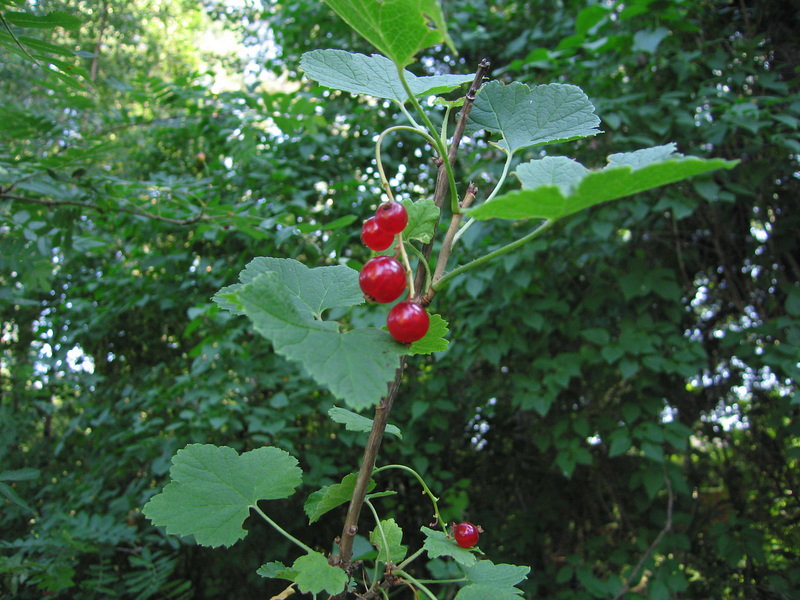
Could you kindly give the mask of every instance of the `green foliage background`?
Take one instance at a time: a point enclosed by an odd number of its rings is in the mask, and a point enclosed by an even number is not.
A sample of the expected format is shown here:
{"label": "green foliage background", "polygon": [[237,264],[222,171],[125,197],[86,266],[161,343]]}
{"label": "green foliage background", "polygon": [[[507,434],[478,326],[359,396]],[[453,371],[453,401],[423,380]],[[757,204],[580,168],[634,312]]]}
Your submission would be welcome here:
{"label": "green foliage background", "polygon": [[[408,67],[417,73],[472,72],[483,57],[491,59],[494,77],[537,83],[579,84],[596,105],[605,134],[562,148],[584,164],[600,167],[608,154],[675,141],[683,154],[742,160],[737,168],[573,215],[521,251],[459,278],[434,303],[452,331],[449,351],[411,360],[392,418],[404,435],[386,440],[380,460],[407,463],[425,475],[450,520],[468,517],[486,530],[480,545],[497,561],[531,565],[526,598],[609,598],[609,582],[625,579],[666,524],[670,504],[672,524],[627,598],[800,598],[800,425],[797,393],[800,333],[799,181],[798,13],[784,2],[641,0],[617,4],[584,1],[491,3],[461,0],[443,3],[458,58],[443,48]],[[398,119],[388,105],[320,89],[301,79],[299,55],[319,47],[371,52],[321,3],[216,4],[95,1],[2,2],[1,13],[63,11],[84,21],[80,28],[11,29],[66,50],[34,50],[38,64],[0,36],[0,308],[3,325],[0,352],[0,597],[40,598],[43,590],[64,598],[221,598],[269,595],[271,590],[254,570],[269,560],[291,561],[293,549],[260,526],[232,549],[212,551],[168,538],[142,517],[140,508],[163,484],[174,452],[189,443],[222,443],[243,452],[270,443],[301,459],[304,495],[356,469],[364,438],[327,418],[333,399],[270,349],[242,320],[219,311],[209,299],[255,256],[291,257],[313,266],[365,260],[358,226],[380,200],[371,137]],[[430,157],[400,136],[384,148],[401,196],[421,198],[432,189]],[[270,505],[273,517],[316,549],[327,552],[342,523],[336,511],[309,527],[295,501]],[[408,531],[429,523],[429,509],[406,479],[387,473],[380,483],[402,492],[381,502]],[[500,153],[476,137],[466,145],[459,161],[459,182],[487,187],[503,165]],[[462,263],[508,242],[509,224],[489,220],[472,226],[452,260]],[[250,43],[263,79],[239,77],[253,65],[201,37],[209,29]],[[366,309],[349,317],[367,322],[374,318]],[[268,30],[274,46],[254,44]],[[46,64],[61,60],[60,77]]]}

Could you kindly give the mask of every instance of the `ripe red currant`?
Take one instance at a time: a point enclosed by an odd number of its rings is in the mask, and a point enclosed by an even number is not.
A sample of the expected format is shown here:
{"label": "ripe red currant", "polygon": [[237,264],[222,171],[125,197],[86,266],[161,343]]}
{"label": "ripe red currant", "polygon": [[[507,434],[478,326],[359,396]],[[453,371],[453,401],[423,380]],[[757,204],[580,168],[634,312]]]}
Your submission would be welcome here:
{"label": "ripe red currant", "polygon": [[367,219],[362,226],[361,236],[362,240],[366,246],[375,251],[381,251],[390,247],[394,241],[395,235],[382,229],[374,216]]}
{"label": "ripe red currant", "polygon": [[389,332],[398,342],[409,343],[414,342],[424,337],[428,330],[430,322],[429,316],[426,310],[416,303],[411,301],[403,301],[394,306],[389,313],[387,320],[387,324]]}
{"label": "ripe red currant", "polygon": [[387,303],[396,300],[405,290],[407,282],[406,273],[402,266],[395,258],[388,256],[377,256],[366,262],[359,275],[360,287],[365,294],[380,303]]}
{"label": "ripe red currant", "polygon": [[479,537],[480,529],[471,523],[467,522],[462,522],[455,526],[453,533],[455,540],[459,546],[466,548],[470,548],[476,545]]}
{"label": "ripe red currant", "polygon": [[408,215],[404,206],[398,202],[394,201],[389,201],[380,205],[376,211],[375,217],[378,224],[382,230],[395,234],[402,232],[405,228],[408,222]]}

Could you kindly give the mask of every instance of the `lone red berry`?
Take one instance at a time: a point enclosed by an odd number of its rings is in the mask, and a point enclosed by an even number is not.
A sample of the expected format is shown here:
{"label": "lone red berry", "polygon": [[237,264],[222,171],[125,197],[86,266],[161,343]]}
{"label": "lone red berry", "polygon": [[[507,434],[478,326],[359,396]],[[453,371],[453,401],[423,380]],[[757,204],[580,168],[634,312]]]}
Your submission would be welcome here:
{"label": "lone red berry", "polygon": [[391,335],[399,342],[408,343],[414,342],[424,337],[428,330],[430,322],[428,312],[418,304],[411,301],[403,301],[394,306],[389,313],[387,320],[388,329]]}
{"label": "lone red berry", "polygon": [[471,548],[477,544],[479,536],[479,528],[468,522],[462,522],[455,526],[453,534],[458,545],[464,548]]}
{"label": "lone red berry", "polygon": [[396,300],[405,290],[407,282],[406,273],[402,266],[395,258],[388,256],[379,256],[369,260],[364,266],[359,275],[360,287],[365,294],[380,303],[387,303]]}
{"label": "lone red berry", "polygon": [[394,240],[395,234],[388,232],[381,228],[377,221],[376,217],[367,218],[362,227],[361,236],[362,240],[366,246],[375,251],[381,251],[390,247]]}
{"label": "lone red berry", "polygon": [[398,202],[394,201],[390,201],[380,205],[376,211],[375,217],[378,224],[382,230],[393,234],[397,234],[403,231],[408,223],[408,215],[404,206]]}

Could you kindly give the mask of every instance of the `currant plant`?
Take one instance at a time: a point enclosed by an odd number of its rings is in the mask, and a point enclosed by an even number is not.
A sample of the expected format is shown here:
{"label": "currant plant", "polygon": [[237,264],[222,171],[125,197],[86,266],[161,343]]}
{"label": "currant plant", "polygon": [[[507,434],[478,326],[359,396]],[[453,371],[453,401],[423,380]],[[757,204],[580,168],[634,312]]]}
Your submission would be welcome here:
{"label": "currant plant", "polygon": [[[303,507],[311,524],[338,506],[349,504],[335,552],[327,555],[299,540],[269,516],[266,501],[287,498],[296,493],[302,474],[296,458],[273,446],[239,454],[231,448],[192,443],[174,456],[169,483],[144,506],[145,516],[171,534],[194,537],[198,545],[231,546],[247,534],[242,525],[251,513],[257,515],[304,553],[290,565],[272,561],[257,570],[261,576],[288,580],[289,591],[343,598],[384,598],[394,586],[412,587],[416,595],[436,600],[443,587],[458,584],[457,600],[518,598],[530,567],[495,563],[476,547],[481,529],[467,521],[451,527],[440,518],[438,499],[417,471],[403,465],[377,465],[377,455],[385,433],[401,434],[387,422],[407,359],[447,349],[447,322],[427,309],[454,278],[545,234],[557,221],[585,208],[735,164],[731,162],[682,156],[672,144],[611,155],[605,167],[592,170],[567,157],[551,156],[524,162],[517,160],[524,149],[598,135],[600,122],[586,94],[576,86],[560,84],[529,85],[486,81],[488,62],[468,75],[416,76],[406,69],[420,50],[443,43],[452,47],[440,6],[433,0],[327,0],[328,5],[379,52],[370,56],[322,48],[305,54],[301,63],[307,77],[325,87],[393,102],[405,119],[377,136],[376,163],[383,191],[375,213],[361,226],[362,241],[375,254],[358,272],[343,264],[310,269],[293,258],[255,257],[240,274],[239,282],[221,289],[213,299],[222,309],[249,319],[254,330],[270,342],[275,352],[302,365],[304,372],[344,405],[328,412],[332,420],[368,435],[360,469],[343,476],[340,483],[310,493]],[[439,169],[429,197],[416,200],[396,199],[383,166],[381,148],[390,135],[400,132],[418,136],[421,146],[430,146]],[[403,515],[382,516],[379,499],[393,492],[376,488],[382,472],[398,468],[421,486],[431,506],[431,523],[421,527],[423,547],[412,550],[403,545]],[[453,165],[463,135],[487,134],[504,159],[499,180],[482,198],[473,184],[459,191]],[[473,223],[487,218],[530,223],[530,230],[507,245],[477,259],[448,269],[452,250]],[[326,319],[330,311],[356,310],[365,302],[395,303],[387,312],[387,328],[357,327]],[[423,560],[448,557],[462,575],[442,582],[426,579]],[[354,568],[362,553],[354,549],[358,539],[371,550],[370,568]],[[466,93],[457,102],[443,98],[469,83]],[[450,219],[446,231],[437,242],[438,226],[443,215]],[[440,111],[441,128],[434,127],[430,111]],[[374,408],[374,419],[357,414]],[[512,174],[520,185],[508,185]],[[450,117],[457,115],[453,130]]]}

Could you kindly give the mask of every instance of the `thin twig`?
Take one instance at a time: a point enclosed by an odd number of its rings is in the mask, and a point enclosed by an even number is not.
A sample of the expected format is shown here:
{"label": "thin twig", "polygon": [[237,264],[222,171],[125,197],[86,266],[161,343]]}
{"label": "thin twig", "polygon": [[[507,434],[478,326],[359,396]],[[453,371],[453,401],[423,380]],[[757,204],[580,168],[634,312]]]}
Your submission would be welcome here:
{"label": "thin twig", "polygon": [[651,544],[636,566],[626,582],[614,598],[614,600],[619,600],[623,595],[629,591],[631,585],[646,561],[652,554],[665,536],[672,529],[672,517],[674,500],[674,496],[670,480],[666,472],[664,474],[668,495],[666,522],[665,526]]}
{"label": "thin twig", "polygon": [[[467,120],[476,96],[485,75],[490,66],[490,62],[484,58],[478,66],[474,79],[467,93],[448,151],[448,160],[452,166],[455,162],[460,143],[467,125]],[[449,189],[449,184],[444,163],[440,164],[435,191],[433,199],[437,207],[442,208]],[[422,253],[425,261],[429,260],[432,252],[436,231],[436,226],[430,242],[422,246]],[[426,276],[424,267],[419,268],[416,275],[415,289],[422,291]]]}
{"label": "thin twig", "polygon": [[[450,225],[443,241],[442,246],[437,257],[437,262],[432,279],[433,284],[443,277],[461,221],[463,217],[463,213],[455,213],[452,216]],[[477,193],[477,187],[471,182],[464,197],[459,206],[463,209],[468,208],[474,200]],[[433,299],[436,292],[432,287],[425,292],[421,302],[423,306],[429,305]]]}

